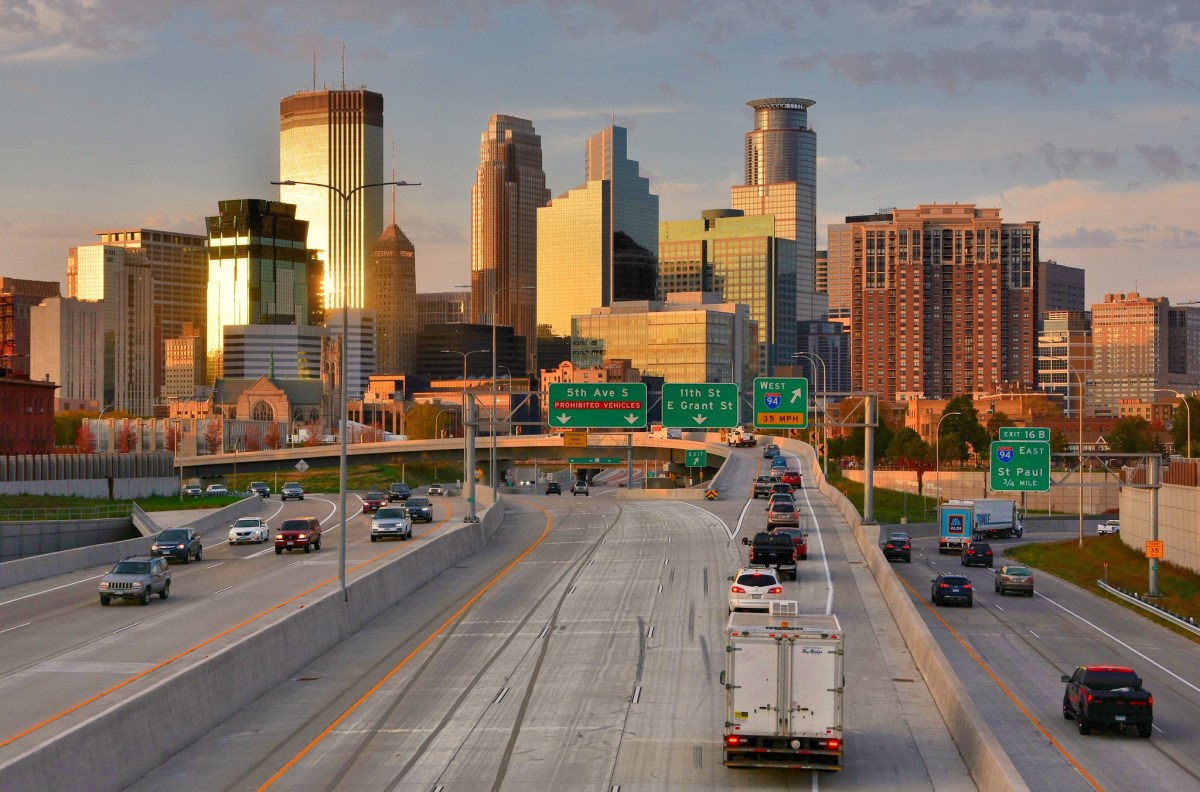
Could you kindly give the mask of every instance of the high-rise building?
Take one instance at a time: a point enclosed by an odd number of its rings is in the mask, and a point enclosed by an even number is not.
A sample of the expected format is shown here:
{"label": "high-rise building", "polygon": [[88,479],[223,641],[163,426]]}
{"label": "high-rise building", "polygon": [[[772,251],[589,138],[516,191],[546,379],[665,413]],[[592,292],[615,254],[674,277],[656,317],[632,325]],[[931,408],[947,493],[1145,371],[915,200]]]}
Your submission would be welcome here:
{"label": "high-rise building", "polygon": [[796,241],[796,318],[801,321],[824,319],[828,312],[826,296],[817,292],[815,276],[816,238],[816,133],[808,124],[807,110],[815,103],[811,100],[798,98],[764,98],[746,102],[754,111],[754,129],[745,135],[745,185],[732,187],[732,206],[750,215],[775,215],[779,236]]}
{"label": "high-rise building", "polygon": [[851,363],[853,389],[877,393],[890,400],[993,394],[1002,384],[1031,386],[1034,381],[1036,310],[1035,263],[1038,259],[1038,222],[1003,223],[998,209],[980,209],[971,204],[936,204],[892,210],[890,219],[847,217],[852,249]]}
{"label": "high-rise building", "polygon": [[1068,267],[1050,260],[1039,262],[1037,268],[1038,290],[1038,316],[1042,318],[1047,311],[1066,311],[1083,312],[1085,308],[1085,272],[1082,268]]}
{"label": "high-rise building", "polygon": [[832,321],[806,321],[797,323],[797,351],[810,353],[820,359],[820,363],[810,364],[806,356],[799,357],[790,363],[803,369],[810,378],[810,394],[822,390],[828,393],[845,393],[850,391],[851,385],[849,362],[850,337],[843,324]]}
{"label": "high-rise building", "polygon": [[537,232],[538,210],[550,201],[542,162],[541,142],[530,120],[505,115],[491,115],[487,128],[481,135],[480,160],[471,194],[471,255],[472,323],[490,324],[493,300],[496,307],[495,323],[513,327],[515,334],[527,339],[526,368],[532,370],[536,364]]}
{"label": "high-rise building", "polygon": [[416,293],[416,307],[419,329],[434,324],[452,324],[468,322],[471,312],[471,295],[469,291],[451,291],[447,292],[436,292]]}
{"label": "high-rise building", "polygon": [[1166,387],[1168,355],[1168,317],[1169,303],[1166,297],[1150,298],[1131,292],[1106,294],[1103,303],[1092,304],[1092,324],[1094,368],[1087,398],[1089,404],[1095,404],[1095,414],[1099,417],[1119,417],[1121,399],[1153,403],[1156,399],[1155,390]]}
{"label": "high-rise building", "polygon": [[228,379],[251,379],[263,376],[273,379],[320,379],[322,340],[329,334],[325,327],[292,325],[228,325],[223,328],[224,333],[223,352],[223,370]]}
{"label": "high-rise building", "polygon": [[1193,305],[1171,306],[1168,313],[1168,384],[1170,388],[1190,393],[1200,388],[1200,306]]}
{"label": "high-rise building", "polygon": [[666,302],[632,301],[592,309],[590,313],[573,317],[571,363],[581,367],[596,367],[611,359],[624,359],[644,375],[661,378],[668,383],[724,382],[738,384],[743,394],[750,393],[757,370],[757,329],[746,305],[724,302],[712,292],[670,293]]}
{"label": "high-rise building", "polygon": [[[369,385],[369,377],[377,372],[375,340],[376,336],[375,318],[373,312],[363,309],[353,309],[348,311],[348,332],[343,331],[342,310],[334,311],[326,320],[327,350],[335,335],[338,340],[333,346],[338,355],[343,348],[348,348],[349,352],[346,362],[347,392],[349,399],[361,399]],[[349,337],[345,347],[342,346],[341,339]]]}
{"label": "high-rise building", "polygon": [[53,296],[45,298],[30,310],[30,379],[59,383],[54,396],[55,412],[70,410],[102,410],[104,375],[104,306],[100,303]]}
{"label": "high-rise building", "polygon": [[1094,415],[1094,411],[1084,398],[1089,392],[1087,384],[1092,379],[1093,359],[1093,346],[1090,314],[1080,311],[1053,310],[1043,314],[1038,340],[1036,371],[1036,387],[1045,392],[1061,396],[1065,414],[1078,418],[1077,410],[1082,407],[1088,416]]}
{"label": "high-rise building", "polygon": [[393,375],[413,372],[417,357],[416,349],[418,326],[415,268],[415,247],[396,223],[393,209],[392,221],[374,247],[367,271],[366,307],[376,316],[376,355],[378,371]]}
{"label": "high-rise building", "polygon": [[186,322],[180,337],[164,339],[165,368],[162,396],[167,401],[190,401],[196,399],[198,394],[207,384],[205,374],[207,367],[207,359],[205,355],[205,339],[200,329]]}
{"label": "high-rise building", "polygon": [[68,261],[68,297],[104,303],[104,381],[102,402],[105,406],[137,416],[153,415],[155,381],[159,372],[157,362],[161,335],[161,311],[155,309],[153,268],[147,261],[148,252],[144,249],[103,244],[93,244],[70,249]]}
{"label": "high-rise building", "polygon": [[756,371],[759,376],[770,376],[778,364],[791,364],[790,356],[796,349],[796,330],[793,269],[795,265],[795,242],[777,235],[775,218],[771,216],[746,216],[739,210],[706,210],[698,220],[661,222],[659,226],[659,297],[680,292],[710,292],[720,295],[723,302],[746,304],[759,332]]}
{"label": "high-rise building", "polygon": [[226,375],[222,367],[224,327],[250,325],[310,325],[320,321],[319,297],[320,267],[306,244],[309,224],[296,218],[297,207],[284,203],[254,198],[219,201],[219,215],[207,218],[209,268],[206,335],[207,375],[209,383]]}
{"label": "high-rise building", "polygon": [[31,310],[44,299],[60,296],[60,284],[56,281],[39,281],[2,277],[0,281],[0,370],[17,377],[30,376],[30,349],[31,345],[30,322]]}
{"label": "high-rise building", "polygon": [[383,229],[383,194],[381,188],[359,189],[365,185],[383,182],[383,96],[364,89],[302,91],[280,100],[280,180],[301,181],[330,186],[350,197],[348,204],[332,189],[307,185],[281,185],[280,201],[296,205],[296,218],[308,222],[308,247],[317,250],[326,263],[324,275],[324,309],[328,312],[347,304],[352,308],[364,308],[364,281],[366,262]]}

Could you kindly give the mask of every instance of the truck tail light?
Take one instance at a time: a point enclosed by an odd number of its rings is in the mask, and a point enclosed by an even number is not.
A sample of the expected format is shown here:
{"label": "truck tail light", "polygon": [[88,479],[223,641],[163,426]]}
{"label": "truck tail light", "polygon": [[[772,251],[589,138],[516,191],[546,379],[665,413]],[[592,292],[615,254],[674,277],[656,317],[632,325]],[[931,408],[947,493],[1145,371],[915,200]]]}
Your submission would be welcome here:
{"label": "truck tail light", "polygon": [[836,739],[829,739],[831,740],[820,741],[819,744],[831,750],[836,750],[840,749],[840,740]]}
{"label": "truck tail light", "polygon": [[993,554],[991,550],[987,550],[986,553],[986,555],[990,556]]}
{"label": "truck tail light", "polygon": [[1091,703],[1093,698],[1091,693],[1089,692],[1087,695],[1086,699],[1088,703]]}
{"label": "truck tail light", "polygon": [[735,735],[727,735],[725,738],[725,744],[728,746],[736,746],[742,744],[742,738]]}

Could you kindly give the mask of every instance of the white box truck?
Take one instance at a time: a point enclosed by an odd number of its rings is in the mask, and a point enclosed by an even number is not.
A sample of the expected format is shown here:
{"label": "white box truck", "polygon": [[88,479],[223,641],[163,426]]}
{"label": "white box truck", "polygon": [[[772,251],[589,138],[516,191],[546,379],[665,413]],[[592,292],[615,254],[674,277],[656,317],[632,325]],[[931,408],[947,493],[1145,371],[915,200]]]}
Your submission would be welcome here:
{"label": "white box truck", "polygon": [[1007,499],[974,499],[972,500],[950,500],[947,504],[954,505],[971,506],[973,513],[972,538],[980,540],[1002,538],[1020,538],[1023,530],[1015,502]]}
{"label": "white box truck", "polygon": [[726,713],[724,729],[724,765],[731,767],[760,767],[840,771],[843,767],[843,675],[844,637],[836,615],[784,615],[787,610],[795,611],[795,602],[773,602],[771,614],[731,613],[727,628],[726,666],[720,677],[726,692]]}

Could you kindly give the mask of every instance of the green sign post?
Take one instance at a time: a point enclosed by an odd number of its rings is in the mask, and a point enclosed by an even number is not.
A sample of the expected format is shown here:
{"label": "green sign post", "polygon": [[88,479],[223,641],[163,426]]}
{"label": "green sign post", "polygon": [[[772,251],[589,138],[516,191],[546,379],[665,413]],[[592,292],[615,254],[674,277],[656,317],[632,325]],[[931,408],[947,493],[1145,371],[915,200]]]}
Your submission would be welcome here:
{"label": "green sign post", "polygon": [[553,383],[549,386],[548,411],[550,427],[573,429],[598,428],[643,428],[647,422],[647,389],[645,383]]}
{"label": "green sign post", "polygon": [[699,449],[701,450],[685,450],[685,465],[690,468],[707,466],[707,450]]}
{"label": "green sign post", "polygon": [[996,491],[1048,491],[1050,487],[1050,443],[1045,441],[1017,440],[1000,440],[991,443],[990,456],[990,489]]}
{"label": "green sign post", "polygon": [[1049,442],[1051,433],[1049,428],[1039,427],[1001,427],[999,430],[999,441],[1014,440],[1043,441]]}
{"label": "green sign post", "polygon": [[755,379],[753,404],[754,426],[759,429],[778,428],[805,428],[808,424],[807,416],[808,404],[808,383],[806,378],[767,377]]}
{"label": "green sign post", "polygon": [[731,428],[738,425],[738,386],[733,383],[664,383],[662,395],[663,427],[688,429],[707,428]]}

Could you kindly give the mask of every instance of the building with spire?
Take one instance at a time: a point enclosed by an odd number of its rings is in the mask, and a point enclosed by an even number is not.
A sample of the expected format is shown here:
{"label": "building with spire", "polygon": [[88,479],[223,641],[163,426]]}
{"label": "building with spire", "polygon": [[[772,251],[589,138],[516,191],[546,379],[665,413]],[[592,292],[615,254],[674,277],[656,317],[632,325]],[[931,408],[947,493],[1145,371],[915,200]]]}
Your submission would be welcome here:
{"label": "building with spire", "polygon": [[480,159],[475,182],[471,189],[471,322],[490,325],[494,300],[497,325],[512,326],[515,334],[526,341],[526,370],[536,370],[537,238],[538,210],[550,201],[543,165],[541,143],[530,120],[499,114],[490,116],[487,128],[481,135]]}
{"label": "building with spire", "polygon": [[415,268],[415,247],[396,223],[395,188],[393,184],[391,222],[374,246],[366,274],[366,307],[375,314],[376,340],[376,367],[378,373],[397,374],[413,372],[417,358],[416,350],[418,327]]}
{"label": "building with spire", "polygon": [[586,181],[538,210],[537,282],[538,286],[537,325],[546,325],[554,335],[570,335],[572,316],[587,314],[594,308],[611,306],[614,301],[651,300],[656,296],[659,198],[650,192],[648,179],[641,176],[638,162],[627,158],[627,130],[614,124],[587,140],[585,175]]}
{"label": "building with spire", "polygon": [[795,241],[796,261],[796,319],[800,321],[825,319],[828,313],[827,296],[816,289],[816,134],[808,122],[807,110],[815,101],[798,98],[764,98],[746,102],[754,111],[755,128],[745,134],[745,185],[732,187],[732,208],[744,211],[746,215],[771,215],[775,217],[778,236]]}
{"label": "building with spire", "polygon": [[341,308],[345,302],[351,308],[363,308],[365,267],[373,245],[382,236],[383,197],[381,188],[357,189],[383,181],[383,96],[365,89],[319,90],[315,90],[299,92],[280,101],[280,179],[328,185],[350,197],[347,204],[335,191],[322,187],[298,184],[280,186],[280,201],[296,205],[296,218],[309,224],[308,246],[319,251],[326,263],[323,290],[325,311]]}

